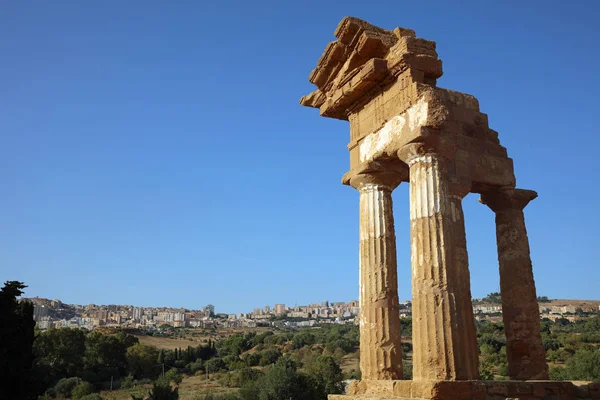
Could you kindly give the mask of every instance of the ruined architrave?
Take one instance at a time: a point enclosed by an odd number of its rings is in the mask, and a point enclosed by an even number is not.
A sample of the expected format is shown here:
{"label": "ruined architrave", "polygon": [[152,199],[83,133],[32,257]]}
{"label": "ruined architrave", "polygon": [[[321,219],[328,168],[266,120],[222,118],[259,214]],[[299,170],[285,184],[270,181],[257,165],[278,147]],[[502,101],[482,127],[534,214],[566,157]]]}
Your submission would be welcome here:
{"label": "ruined architrave", "polygon": [[[487,115],[480,112],[478,100],[470,95],[436,87],[436,81],[442,74],[442,64],[433,41],[417,38],[413,30],[398,27],[393,30],[382,29],[359,19],[347,17],[342,20],[335,32],[336,41],[329,43],[309,79],[318,89],[299,100],[302,105],[319,109],[321,116],[350,121],[350,169],[342,181],[360,192],[360,364],[363,380],[351,383],[346,396],[329,396],[333,398],[484,398],[488,397],[571,398],[576,395],[572,383],[548,383],[548,370],[540,333],[539,315],[523,209],[537,194],[532,191],[517,189],[512,160],[498,140],[497,132],[489,128]],[[469,193],[481,193],[481,202],[490,207],[496,216],[498,253],[504,322],[506,330],[510,382],[479,382],[478,351],[472,306],[462,199]],[[410,207],[413,314],[413,381],[402,381],[402,349],[398,305],[396,249],[392,205],[392,192],[402,181],[410,184]],[[533,384],[524,380],[542,380]]]}

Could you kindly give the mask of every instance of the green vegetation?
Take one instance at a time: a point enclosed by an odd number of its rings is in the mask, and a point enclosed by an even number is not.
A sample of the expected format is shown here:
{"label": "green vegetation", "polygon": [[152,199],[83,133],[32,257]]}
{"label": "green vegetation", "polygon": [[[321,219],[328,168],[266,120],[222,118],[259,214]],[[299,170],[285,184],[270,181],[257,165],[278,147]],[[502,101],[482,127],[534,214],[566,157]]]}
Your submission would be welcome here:
{"label": "green vegetation", "polygon": [[558,319],[554,322],[547,320],[542,320],[541,327],[544,346],[546,350],[547,359],[551,362],[550,371],[551,379],[560,380],[564,379],[573,380],[585,380],[600,381],[600,316],[595,316],[582,320],[571,322],[564,318]]}
{"label": "green vegetation", "polygon": [[[571,322],[561,317],[554,322],[547,319],[542,320],[541,325],[542,338],[550,368],[550,378],[554,380],[583,380],[600,381],[600,316],[594,316],[587,319]],[[477,324],[480,355],[480,370],[482,379],[507,379],[506,341],[504,335],[503,323],[481,322]]]}
{"label": "green vegetation", "polygon": [[[357,326],[328,324],[313,328],[239,333],[215,341],[211,340],[197,346],[167,350],[141,344],[137,338],[124,332],[106,333],[68,328],[34,332],[31,304],[16,301],[24,286],[19,282],[8,282],[0,292],[1,334],[0,362],[7,373],[1,386],[0,399],[76,399],[99,400],[101,390],[117,389],[131,399],[173,400],[179,398],[181,388],[191,381],[202,382],[203,391],[194,393],[215,400],[249,400],[326,399],[328,394],[343,393],[343,379],[360,379],[360,373],[356,367],[359,343],[359,330]],[[584,315],[588,318],[574,322],[561,318],[555,321],[543,320],[541,324],[542,337],[550,367],[551,379],[589,380],[600,381],[600,316]],[[477,322],[481,378],[486,379],[507,379],[506,342],[502,323]],[[411,319],[402,319],[404,360],[404,379],[412,379]],[[211,393],[216,388],[221,388],[226,393]],[[493,300],[496,294],[487,297]]]}
{"label": "green vegetation", "polygon": [[474,305],[479,304],[501,304],[501,294],[498,292],[494,292],[489,294],[485,297],[481,299],[473,299],[472,302]]}

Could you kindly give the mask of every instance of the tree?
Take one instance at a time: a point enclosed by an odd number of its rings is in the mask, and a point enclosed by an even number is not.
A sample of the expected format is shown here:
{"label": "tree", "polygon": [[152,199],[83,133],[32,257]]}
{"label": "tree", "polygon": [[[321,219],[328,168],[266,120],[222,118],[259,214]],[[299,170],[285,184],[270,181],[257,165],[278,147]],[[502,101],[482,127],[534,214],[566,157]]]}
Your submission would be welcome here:
{"label": "tree", "polygon": [[167,372],[164,377],[167,381],[172,382],[178,385],[180,384],[183,378],[176,368],[173,368],[168,371]]}
{"label": "tree", "polygon": [[292,340],[292,344],[294,349],[299,349],[307,345],[309,346],[315,344],[316,340],[315,336],[310,332],[306,331],[302,331],[296,334],[295,334]]}
{"label": "tree", "polygon": [[552,301],[546,296],[538,296],[537,299],[538,302],[543,303],[544,303]]}
{"label": "tree", "polygon": [[268,349],[264,351],[260,354],[260,358],[259,365],[264,366],[275,363],[282,355],[280,351],[277,349]]}
{"label": "tree", "polygon": [[178,387],[172,388],[169,380],[161,377],[153,383],[153,387],[149,395],[149,400],[179,400]]}
{"label": "tree", "polygon": [[265,375],[258,381],[259,393],[258,400],[282,400],[306,398],[302,393],[302,388],[300,384],[300,380],[295,363],[287,359],[282,359],[274,365],[276,366],[269,368]]}
{"label": "tree", "polygon": [[583,380],[600,381],[600,349],[593,349],[591,350],[584,349],[576,351],[572,358],[566,361],[566,367],[570,379],[577,380]]}
{"label": "tree", "polygon": [[84,381],[82,381],[72,389],[71,393],[71,397],[74,399],[80,399],[94,392],[94,387],[91,383]]}
{"label": "tree", "polygon": [[54,387],[52,391],[56,396],[67,398],[71,398],[73,390],[79,385],[83,382],[80,378],[74,377],[64,378],[58,381]]}
{"label": "tree", "polygon": [[16,299],[23,294],[22,289],[27,287],[21,282],[8,280],[0,291],[0,372],[0,399],[27,399],[37,397],[34,392],[31,380],[32,376],[33,348],[35,323],[33,319],[33,305],[29,302],[20,302]]}
{"label": "tree", "polygon": [[114,335],[105,335],[97,331],[93,331],[86,336],[85,343],[86,348],[84,358],[85,367],[88,373],[87,376],[94,376],[91,380],[97,382],[109,380],[111,376],[119,377],[125,374],[127,368],[126,349],[126,343]]}
{"label": "tree", "polygon": [[34,343],[34,353],[36,357],[34,368],[36,379],[42,387],[42,390],[52,385],[63,378],[78,377],[82,375],[84,371],[85,334],[81,329],[65,328],[59,329],[51,329],[41,333],[37,337]]}
{"label": "tree", "polygon": [[311,364],[309,371],[312,374],[319,380],[324,388],[326,394],[341,394],[344,390],[343,377],[342,370],[333,357],[329,355],[322,355],[317,358],[315,362]]}
{"label": "tree", "polygon": [[126,353],[126,357],[128,362],[129,370],[134,377],[139,378],[152,378],[158,376],[159,370],[157,363],[158,355],[158,351],[156,348],[138,343],[128,348]]}
{"label": "tree", "polygon": [[494,292],[489,294],[481,300],[483,301],[481,302],[496,304],[500,304],[501,302],[501,294],[498,292]]}

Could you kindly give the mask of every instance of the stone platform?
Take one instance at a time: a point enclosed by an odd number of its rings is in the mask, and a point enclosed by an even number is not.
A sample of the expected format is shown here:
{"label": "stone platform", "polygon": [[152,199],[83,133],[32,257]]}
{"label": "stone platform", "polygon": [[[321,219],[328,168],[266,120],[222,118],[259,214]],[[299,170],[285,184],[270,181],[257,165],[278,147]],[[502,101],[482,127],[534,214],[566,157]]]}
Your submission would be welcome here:
{"label": "stone platform", "polygon": [[363,380],[361,381],[353,381],[349,384],[346,395],[329,395],[329,400],[377,400],[420,399],[443,400],[497,400],[512,399],[547,400],[600,399],[600,383],[560,381],[421,381],[395,380]]}

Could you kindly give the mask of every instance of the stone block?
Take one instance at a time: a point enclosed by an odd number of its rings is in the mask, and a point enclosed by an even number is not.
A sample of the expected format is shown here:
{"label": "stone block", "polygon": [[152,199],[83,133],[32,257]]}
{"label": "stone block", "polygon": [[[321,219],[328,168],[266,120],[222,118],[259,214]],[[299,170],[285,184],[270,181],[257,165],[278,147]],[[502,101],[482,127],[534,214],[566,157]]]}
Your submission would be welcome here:
{"label": "stone block", "polygon": [[364,394],[366,391],[366,383],[365,381],[357,380],[352,380],[346,389],[346,394],[351,395]]}
{"label": "stone block", "polygon": [[[547,381],[549,382],[541,382],[540,385],[544,392],[543,397],[544,400],[557,400],[561,398],[561,384],[558,382],[553,382]],[[540,393],[539,388],[537,392],[533,391],[537,398],[537,394]]]}
{"label": "stone block", "polygon": [[588,390],[591,398],[594,399],[600,399],[600,383],[591,383],[589,384],[588,385]]}
{"label": "stone block", "polygon": [[485,399],[487,394],[487,390],[485,382],[479,381],[471,381],[471,387],[470,385],[471,395],[471,399],[476,400],[480,400]]}
{"label": "stone block", "polygon": [[396,381],[392,380],[366,380],[366,394],[373,396],[373,395],[380,396],[392,396],[394,392],[394,386]]}
{"label": "stone block", "polygon": [[577,392],[576,387],[572,382],[568,381],[562,381],[564,382],[559,382],[559,387],[561,399],[573,399],[577,397]]}
{"label": "stone block", "polygon": [[433,400],[446,400],[450,399],[455,400],[471,400],[471,381],[442,381],[434,384],[433,388],[433,392],[431,398]]}
{"label": "stone block", "polygon": [[410,380],[399,380],[395,383],[393,395],[398,397],[411,398],[412,396],[412,390],[413,384],[414,382]]}
{"label": "stone block", "polygon": [[484,150],[485,148],[485,152],[493,156],[503,158],[508,158],[508,156],[507,149],[499,144],[485,143]]}
{"label": "stone block", "polygon": [[445,121],[444,121],[441,127],[441,131],[448,134],[456,135],[458,136],[463,134],[463,125],[461,122],[453,120],[447,120]]}
{"label": "stone block", "polygon": [[512,397],[520,398],[524,396],[533,396],[533,387],[531,383],[514,381],[506,382],[507,390],[507,396]]}
{"label": "stone block", "polygon": [[487,127],[487,117],[486,115],[475,110],[464,107],[449,107],[451,111],[451,118],[455,120],[468,123],[473,124],[480,126],[485,122],[485,127]]}
{"label": "stone block", "polygon": [[505,398],[508,394],[508,390],[507,386],[505,382],[486,382],[488,398],[490,396],[505,396]]}
{"label": "stone block", "polygon": [[470,174],[474,182],[489,186],[503,187],[502,186],[514,187],[516,183],[512,161],[510,158],[503,158],[492,156],[488,154],[484,154],[474,162]]}
{"label": "stone block", "polygon": [[591,399],[592,397],[590,391],[589,385],[587,383],[583,384],[575,384],[575,396],[580,399]]}
{"label": "stone block", "polygon": [[410,396],[411,398],[430,399],[432,398],[434,391],[434,382],[428,381],[412,381]]}

